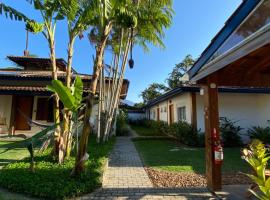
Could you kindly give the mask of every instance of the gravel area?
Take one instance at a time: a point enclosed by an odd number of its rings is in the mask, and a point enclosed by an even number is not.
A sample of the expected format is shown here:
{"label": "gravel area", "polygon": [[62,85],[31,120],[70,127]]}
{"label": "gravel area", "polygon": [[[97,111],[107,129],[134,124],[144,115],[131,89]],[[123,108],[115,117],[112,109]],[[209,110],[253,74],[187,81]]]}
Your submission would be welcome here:
{"label": "gravel area", "polygon": [[[168,172],[145,167],[145,169],[152,182],[155,187],[178,187],[182,188],[195,187],[206,187],[206,179],[204,175],[197,174],[192,172]],[[223,185],[250,184],[251,182],[248,177],[247,177],[243,174],[238,173],[236,174],[225,174],[224,173],[222,183],[223,181]]]}

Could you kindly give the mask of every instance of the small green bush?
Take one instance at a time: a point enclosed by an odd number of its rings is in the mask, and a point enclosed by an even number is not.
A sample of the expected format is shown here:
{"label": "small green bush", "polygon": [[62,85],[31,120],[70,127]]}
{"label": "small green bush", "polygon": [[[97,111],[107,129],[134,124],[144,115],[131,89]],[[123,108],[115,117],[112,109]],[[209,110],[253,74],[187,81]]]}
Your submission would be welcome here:
{"label": "small green bush", "polygon": [[238,147],[243,145],[242,140],[240,135],[240,131],[244,129],[237,125],[237,121],[233,121],[225,117],[221,117],[220,120],[220,129],[222,141],[224,147]]}
{"label": "small green bush", "polygon": [[254,126],[250,128],[249,128],[247,132],[247,136],[248,135],[250,139],[257,139],[261,141],[265,144],[269,144],[270,142],[270,127],[266,127]]}
{"label": "small green bush", "polygon": [[126,129],[125,128],[127,124],[128,120],[128,118],[127,114],[123,109],[122,111],[120,108],[119,113],[117,117],[116,126],[116,135],[119,136],[123,136],[127,133],[125,133]]}
{"label": "small green bush", "polygon": [[35,157],[35,174],[29,170],[30,164],[30,159],[28,158],[21,161],[9,164],[0,171],[0,186],[14,192],[24,193],[33,196],[48,199],[63,199],[70,198],[87,193],[91,192],[95,189],[101,186],[103,168],[109,153],[114,145],[115,138],[104,144],[97,144],[95,138],[91,136],[88,149],[90,157],[86,164],[86,172],[76,177],[71,177],[70,174],[74,166],[75,161],[75,157],[73,156],[62,165],[55,163],[53,158],[51,155],[51,149],[49,149]]}
{"label": "small green bush", "polygon": [[169,135],[173,136],[182,143],[190,146],[199,147],[203,147],[204,145],[204,134],[201,133],[197,130],[192,127],[192,125],[186,122],[181,122],[173,123],[172,125],[168,125],[168,123],[163,121],[145,120],[144,124],[146,124],[144,126],[151,129],[155,132],[159,132],[165,135]]}
{"label": "small green bush", "polygon": [[[186,122],[179,122],[172,124],[170,127],[170,134],[175,136],[178,140],[184,144],[191,146],[198,147],[204,146],[204,142],[203,142],[201,141],[202,137],[200,132],[193,127],[192,126],[192,125]],[[204,139],[202,140],[204,141]]]}

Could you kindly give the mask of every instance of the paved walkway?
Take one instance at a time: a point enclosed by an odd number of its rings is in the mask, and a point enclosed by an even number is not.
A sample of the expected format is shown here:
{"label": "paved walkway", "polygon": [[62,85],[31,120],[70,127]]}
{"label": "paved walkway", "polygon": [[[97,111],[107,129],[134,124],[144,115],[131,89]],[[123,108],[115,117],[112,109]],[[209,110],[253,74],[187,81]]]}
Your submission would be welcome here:
{"label": "paved walkway", "polygon": [[154,188],[148,176],[143,167],[143,165],[136,149],[133,143],[130,138],[126,137],[118,137],[114,148],[112,152],[109,160],[108,167],[104,175],[103,186],[102,188],[88,195],[83,196],[79,199],[132,199],[136,200],[143,199],[147,200],[166,199],[192,200],[215,199],[205,188],[174,189],[166,188]]}

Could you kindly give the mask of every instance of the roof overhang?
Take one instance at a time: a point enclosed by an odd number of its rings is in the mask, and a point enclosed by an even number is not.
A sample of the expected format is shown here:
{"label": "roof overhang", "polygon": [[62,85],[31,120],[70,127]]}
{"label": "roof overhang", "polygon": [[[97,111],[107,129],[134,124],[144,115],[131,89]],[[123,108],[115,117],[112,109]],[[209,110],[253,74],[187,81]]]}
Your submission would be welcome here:
{"label": "roof overhang", "polygon": [[212,61],[203,66],[197,73],[195,76],[190,78],[191,82],[196,82],[219,70],[240,59],[244,57],[258,49],[270,43],[270,24],[269,24],[257,32],[246,39],[230,50],[224,54],[218,57]]}
{"label": "roof overhang", "polygon": [[262,0],[244,0],[241,4],[237,9],[226,22],[224,26],[217,34],[212,40],[211,42],[208,46],[203,52],[199,58],[188,72],[190,79],[194,78],[201,69],[208,61],[212,56],[219,48],[229,37],[237,28],[246,18],[256,7],[261,1]]}

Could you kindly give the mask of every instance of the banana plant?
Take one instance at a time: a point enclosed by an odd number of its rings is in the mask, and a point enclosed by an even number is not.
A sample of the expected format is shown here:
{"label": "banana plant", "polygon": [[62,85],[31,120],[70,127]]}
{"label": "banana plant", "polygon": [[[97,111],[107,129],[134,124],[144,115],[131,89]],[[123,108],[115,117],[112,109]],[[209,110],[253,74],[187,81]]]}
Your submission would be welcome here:
{"label": "banana plant", "polygon": [[83,83],[81,78],[77,76],[75,79],[74,83],[71,88],[71,89],[65,86],[61,81],[57,80],[52,80],[51,85],[48,85],[47,88],[50,91],[57,94],[59,96],[60,100],[63,104],[65,109],[68,109],[69,111],[76,112],[81,106],[83,91]]}
{"label": "banana plant", "polygon": [[[52,81],[51,85],[47,86],[48,90],[55,93],[63,104],[65,113],[70,112],[70,118],[75,115],[77,116],[77,112],[78,110],[82,105],[83,87],[83,83],[80,77],[76,76],[74,83],[71,88],[68,87],[64,85],[61,81],[57,80],[52,80]],[[69,157],[71,152],[72,142],[71,125],[72,127],[71,119],[65,119],[66,116],[64,116],[64,122],[70,122],[68,123],[63,123],[64,127],[62,129],[61,138],[63,138],[63,141],[61,141],[61,145],[63,146],[64,152],[62,152],[63,154],[58,158],[61,158],[60,163],[64,162],[64,157]],[[77,126],[77,123],[74,124]]]}

